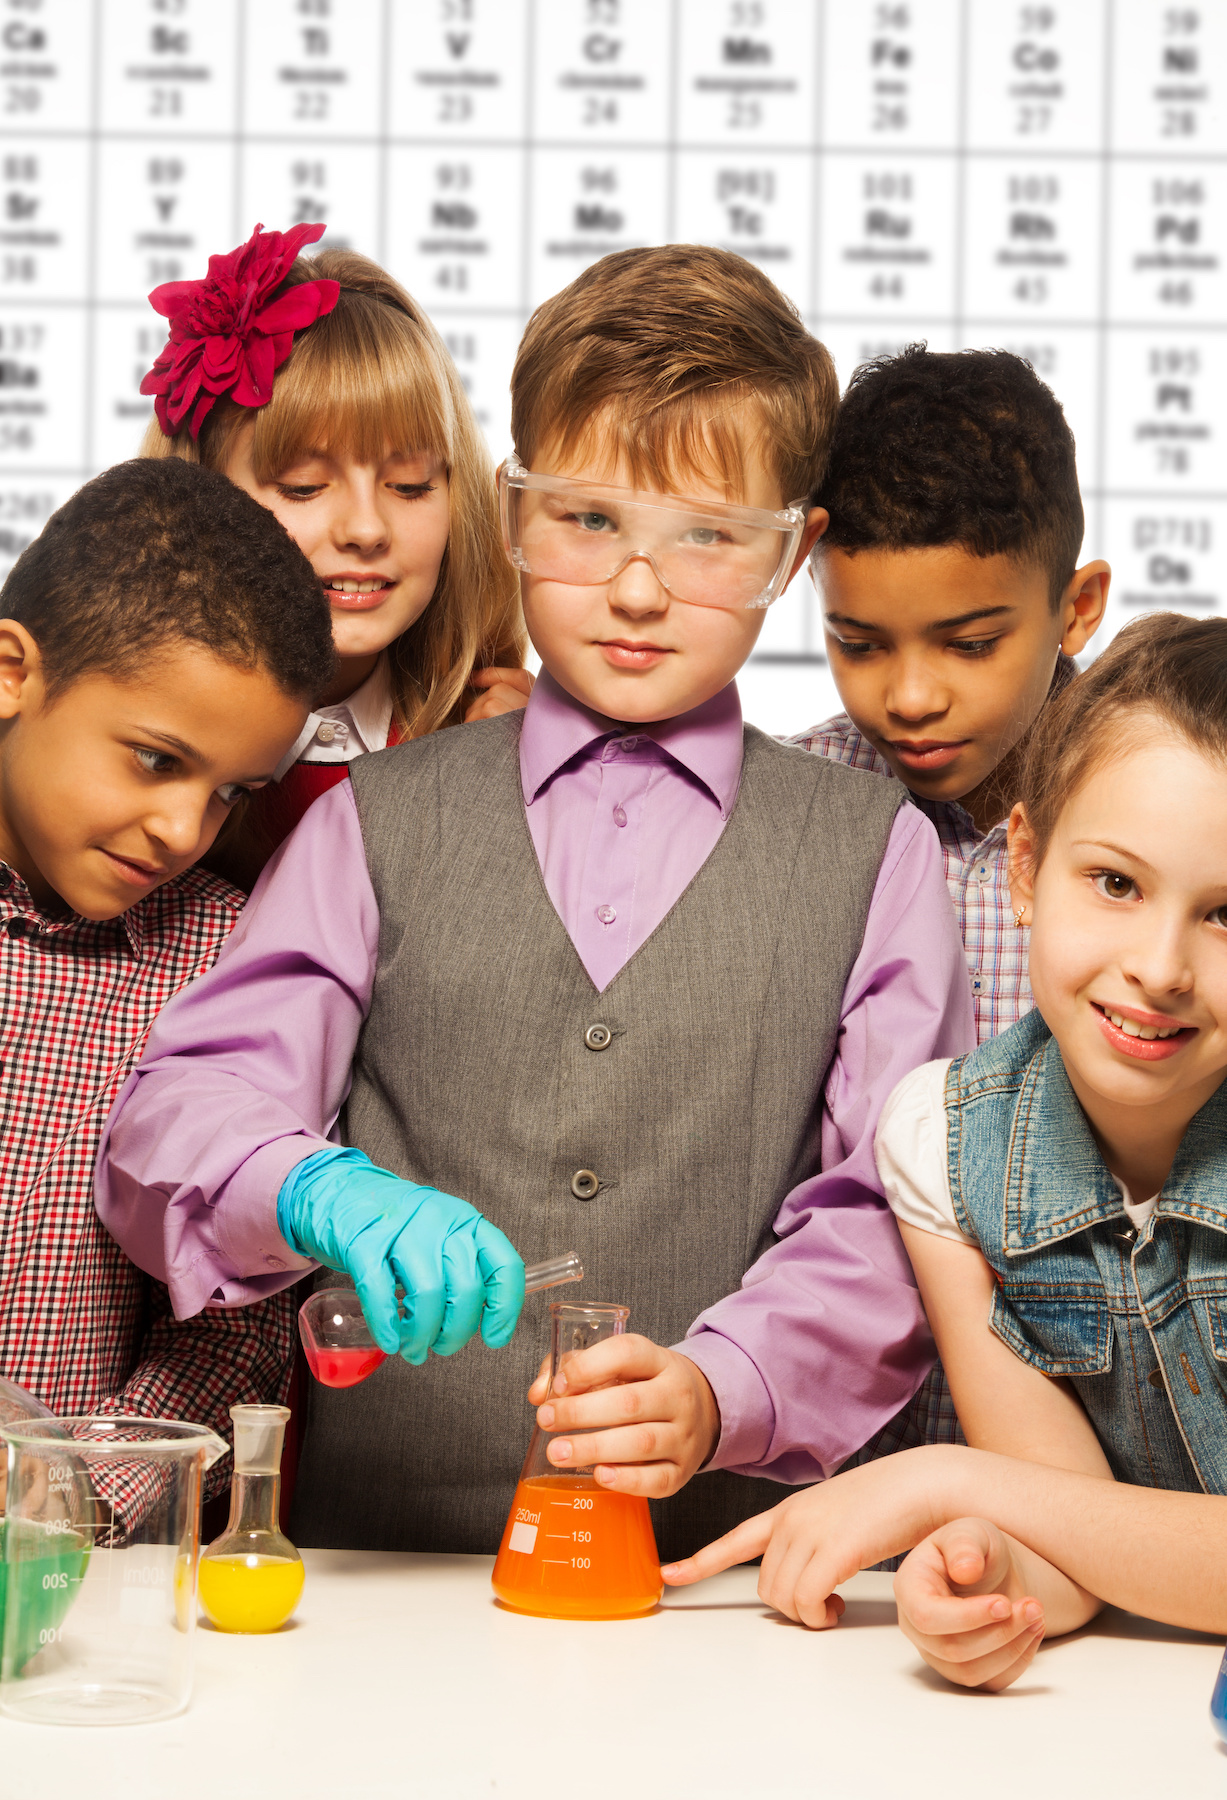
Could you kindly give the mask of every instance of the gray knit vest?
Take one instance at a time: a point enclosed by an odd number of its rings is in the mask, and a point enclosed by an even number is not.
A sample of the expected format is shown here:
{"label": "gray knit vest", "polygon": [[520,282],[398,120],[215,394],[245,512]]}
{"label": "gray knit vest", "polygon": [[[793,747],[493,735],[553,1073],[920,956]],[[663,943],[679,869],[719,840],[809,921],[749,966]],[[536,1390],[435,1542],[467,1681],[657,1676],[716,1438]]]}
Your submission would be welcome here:
{"label": "gray knit vest", "polygon": [[[902,789],[746,730],[741,790],[732,816],[710,857],[667,916],[601,995],[597,994],[545,890],[526,822],[518,759],[520,713],[424,738],[353,763],[352,779],[382,931],[371,1008],[358,1045],[344,1135],[384,1168],[466,1198],[500,1227],[529,1262],[572,1248],[581,1254],[587,1278],[562,1298],[627,1303],[631,1328],[666,1346],[681,1340],[696,1315],[739,1286],[744,1272],[775,1241],[771,1225],[787,1191],[820,1168],[821,1097],[838,1030],[841,1003]],[[524,1394],[548,1345],[548,1293],[529,1299],[511,1347],[492,1351],[477,1343],[416,1368],[392,1358],[359,1388],[338,1392],[313,1385],[291,1534],[306,1546],[494,1553],[533,1425]],[[681,1556],[782,1497],[779,1485],[713,1471],[653,1508],[662,1558]],[[580,1170],[600,1177],[595,1197],[581,1200],[571,1184]],[[588,1047],[594,1023],[613,1034],[604,1049]]]}

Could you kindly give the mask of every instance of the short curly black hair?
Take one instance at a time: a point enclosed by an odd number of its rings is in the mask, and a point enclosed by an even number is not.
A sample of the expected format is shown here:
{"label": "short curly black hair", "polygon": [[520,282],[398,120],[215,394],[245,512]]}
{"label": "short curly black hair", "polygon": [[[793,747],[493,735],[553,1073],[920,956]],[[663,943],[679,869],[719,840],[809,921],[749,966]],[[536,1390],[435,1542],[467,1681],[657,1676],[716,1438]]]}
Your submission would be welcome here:
{"label": "short curly black hair", "polygon": [[986,349],[939,354],[918,343],[861,365],[853,375],[840,406],[828,470],[816,501],[830,512],[830,524],[818,550],[904,549],[956,545],[979,557],[1001,554],[1046,572],[1054,611],[1074,571],[1085,528],[1075,463],[1075,442],[1059,402],[1027,361],[1005,350]]}
{"label": "short curly black hair", "polygon": [[91,672],[129,680],[164,648],[185,642],[201,645],[237,667],[266,669],[284,692],[311,702],[325,689],[335,668],[329,608],[309,561],[271,512],[221,474],[181,459],[137,459],[114,466],[85,484],[49,518],[40,535],[21,554],[0,590],[0,614],[24,624],[39,646],[48,692],[54,694]]}

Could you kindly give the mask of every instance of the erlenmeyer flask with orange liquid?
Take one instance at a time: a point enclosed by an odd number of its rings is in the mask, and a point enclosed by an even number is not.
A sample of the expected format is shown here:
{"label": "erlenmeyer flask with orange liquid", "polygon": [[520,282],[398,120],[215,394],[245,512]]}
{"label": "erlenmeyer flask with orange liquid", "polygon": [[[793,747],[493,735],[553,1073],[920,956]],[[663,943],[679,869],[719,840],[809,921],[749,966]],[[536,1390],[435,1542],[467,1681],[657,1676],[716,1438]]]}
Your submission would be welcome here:
{"label": "erlenmeyer flask with orange liquid", "polygon": [[[498,1599],[512,1609],[556,1618],[609,1619],[641,1615],[655,1608],[664,1589],[647,1499],[600,1488],[590,1468],[559,1472],[547,1459],[547,1445],[556,1436],[571,1435],[535,1427],[505,1527],[491,1581]],[[552,1325],[550,1395],[560,1367],[575,1353],[624,1330],[630,1309],[619,1305],[578,1306],[556,1303],[551,1305]]]}

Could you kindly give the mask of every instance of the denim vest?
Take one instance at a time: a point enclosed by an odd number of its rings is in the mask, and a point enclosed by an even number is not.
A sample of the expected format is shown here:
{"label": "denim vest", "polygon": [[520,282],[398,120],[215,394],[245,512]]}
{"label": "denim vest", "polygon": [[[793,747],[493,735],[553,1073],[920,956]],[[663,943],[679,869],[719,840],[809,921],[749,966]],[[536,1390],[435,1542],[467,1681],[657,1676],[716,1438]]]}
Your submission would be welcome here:
{"label": "denim vest", "polygon": [[1154,1213],[1140,1234],[1133,1229],[1068,1079],[1057,1045],[1037,1011],[950,1066],[945,1092],[950,1190],[961,1230],[976,1239],[998,1279],[989,1327],[1014,1353],[1047,1375],[1067,1378],[1078,1393],[1118,1479],[1153,1488],[1227,1494],[1227,1084],[1217,1090],[1188,1126]]}

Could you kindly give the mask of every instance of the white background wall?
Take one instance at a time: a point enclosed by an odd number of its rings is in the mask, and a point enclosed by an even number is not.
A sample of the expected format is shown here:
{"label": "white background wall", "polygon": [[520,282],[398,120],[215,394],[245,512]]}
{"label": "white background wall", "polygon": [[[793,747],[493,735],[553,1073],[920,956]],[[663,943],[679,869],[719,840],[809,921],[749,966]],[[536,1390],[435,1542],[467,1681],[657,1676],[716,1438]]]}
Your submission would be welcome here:
{"label": "white background wall", "polygon": [[[329,242],[356,246],[389,265],[442,325],[498,455],[507,448],[507,375],[527,313],[596,257],[627,243],[717,241],[759,261],[831,347],[843,378],[865,357],[922,337],[936,350],[993,343],[1026,353],[1062,399],[1076,434],[1088,519],[1087,555],[1107,554],[1117,570],[1109,630],[1148,607],[1217,612],[1227,599],[1227,295],[1223,267],[1227,221],[1227,0],[1048,0],[213,0],[0,0],[0,569],[83,477],[135,450],[150,408],[135,389],[161,343],[162,325],[143,300],[155,283],[203,274],[207,256],[266,226],[326,219]],[[742,688],[749,716],[773,731],[800,729],[835,706],[807,580],[801,577],[774,609]]]}

